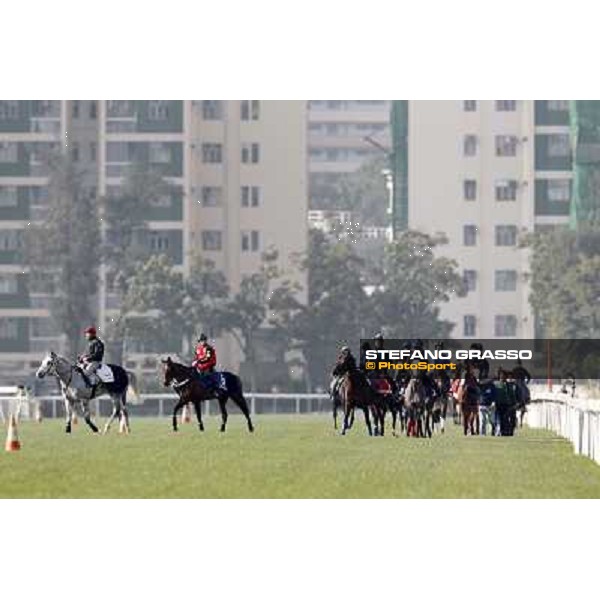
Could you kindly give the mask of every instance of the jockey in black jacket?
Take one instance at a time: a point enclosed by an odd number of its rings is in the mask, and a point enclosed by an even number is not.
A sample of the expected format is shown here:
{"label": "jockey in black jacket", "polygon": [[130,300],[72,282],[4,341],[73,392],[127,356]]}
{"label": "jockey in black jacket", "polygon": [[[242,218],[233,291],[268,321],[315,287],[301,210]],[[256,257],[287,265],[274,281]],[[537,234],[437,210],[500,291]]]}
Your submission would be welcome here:
{"label": "jockey in black jacket", "polygon": [[86,329],[84,333],[89,342],[87,353],[79,357],[79,361],[82,365],[83,371],[92,385],[98,384],[99,380],[96,372],[103,360],[105,350],[104,343],[97,336],[96,328],[92,326]]}

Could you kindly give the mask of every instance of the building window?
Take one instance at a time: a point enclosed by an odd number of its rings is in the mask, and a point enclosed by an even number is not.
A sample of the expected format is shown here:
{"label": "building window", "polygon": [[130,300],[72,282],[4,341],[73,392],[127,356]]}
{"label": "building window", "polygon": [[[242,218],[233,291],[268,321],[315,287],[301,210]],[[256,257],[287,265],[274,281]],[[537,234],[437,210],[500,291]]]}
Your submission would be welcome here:
{"label": "building window", "polygon": [[495,270],[495,291],[516,291],[517,281],[517,272],[514,270]]}
{"label": "building window", "polygon": [[80,110],[80,101],[76,100],[72,101],[72,117],[76,119],[77,118],[79,118]]}
{"label": "building window", "polygon": [[157,100],[153,100],[147,102],[147,115],[149,120],[154,121],[164,121],[168,119],[168,101]]}
{"label": "building window", "polygon": [[16,186],[0,186],[0,207],[13,207],[17,206],[18,200],[18,191]]}
{"label": "building window", "polygon": [[475,156],[477,149],[477,135],[465,135],[463,142],[463,148],[464,156]]}
{"label": "building window", "polygon": [[569,134],[552,134],[548,136],[548,156],[553,157],[568,157],[570,154],[570,138]]}
{"label": "building window", "polygon": [[260,202],[260,188],[257,186],[241,186],[241,207],[258,207]]}
{"label": "building window", "polygon": [[107,112],[107,117],[111,118],[128,117],[133,117],[135,113],[135,106],[133,101],[127,100],[106,100]]}
{"label": "building window", "polygon": [[506,112],[512,112],[516,110],[516,100],[496,100],[496,110]]}
{"label": "building window", "polygon": [[18,101],[11,101],[5,100],[0,102],[0,120],[8,121],[13,120],[18,120],[19,114],[18,105]]}
{"label": "building window", "polygon": [[241,233],[241,248],[243,252],[255,252],[259,250],[259,232],[255,230],[251,231],[247,231]]}
{"label": "building window", "polygon": [[477,279],[477,270],[463,270],[463,282],[466,292],[476,291]]}
{"label": "building window", "polygon": [[16,274],[8,273],[4,273],[0,275],[0,294],[5,295],[12,295],[17,294],[18,288],[18,280]]}
{"label": "building window", "polygon": [[548,111],[556,111],[561,112],[569,110],[569,100],[547,100],[547,107]]}
{"label": "building window", "polygon": [[547,197],[549,201],[566,202],[571,201],[571,181],[567,179],[549,179],[547,182]]}
{"label": "building window", "polygon": [[214,164],[222,162],[222,145],[218,143],[203,143],[202,146],[202,159],[203,163],[210,163]]}
{"label": "building window", "polygon": [[59,332],[52,318],[44,317],[32,317],[30,320],[31,332],[31,336],[35,338],[52,338],[58,336]]}
{"label": "building window", "polygon": [[514,315],[495,315],[495,337],[516,337],[517,321],[517,317]]}
{"label": "building window", "polygon": [[73,142],[71,148],[71,157],[73,162],[78,162],[79,160],[79,144],[75,142]]}
{"label": "building window", "polygon": [[222,188],[215,186],[202,186],[201,191],[201,205],[206,208],[219,206],[221,204],[222,192]]}
{"label": "building window", "polygon": [[515,246],[517,238],[517,227],[514,225],[497,225],[495,228],[495,242],[496,246]]}
{"label": "building window", "polygon": [[0,318],[0,339],[16,339],[18,336],[18,331],[17,320],[13,318]]}
{"label": "building window", "polygon": [[247,164],[257,164],[259,161],[259,144],[255,143],[250,144],[248,143],[243,143],[241,149],[241,159],[242,163]]}
{"label": "building window", "polygon": [[477,184],[476,180],[464,180],[463,182],[464,200],[476,200],[477,194]]}
{"label": "building window", "polygon": [[464,100],[463,103],[463,110],[466,112],[473,112],[477,110],[477,101],[475,100]]}
{"label": "building window", "polygon": [[90,160],[94,163],[97,159],[97,145],[95,142],[91,142],[90,145]]}
{"label": "building window", "polygon": [[89,113],[90,119],[95,120],[97,117],[97,102],[95,101],[91,101],[90,104],[90,109]]}
{"label": "building window", "polygon": [[17,143],[13,142],[0,142],[0,163],[14,163],[18,162],[18,148]]}
{"label": "building window", "polygon": [[477,230],[476,226],[471,224],[463,225],[463,244],[466,246],[475,246],[477,242]]}
{"label": "building window", "polygon": [[517,137],[512,135],[497,135],[495,139],[496,141],[496,156],[516,156],[516,152],[518,141]]}
{"label": "building window", "polygon": [[205,120],[221,120],[223,115],[223,106],[222,101],[216,100],[202,100],[202,118]]}
{"label": "building window", "polygon": [[222,248],[222,232],[218,230],[205,230],[201,232],[201,239],[202,249],[206,251],[220,251]]}
{"label": "building window", "polygon": [[168,194],[160,194],[149,199],[149,203],[152,207],[159,208],[168,208],[172,206],[173,198]]}
{"label": "building window", "polygon": [[252,120],[255,121],[259,119],[260,105],[258,100],[242,100],[240,108],[242,121],[248,121]]}
{"label": "building window", "polygon": [[169,238],[168,234],[162,232],[154,231],[150,231],[150,249],[153,251],[163,252],[169,250]]}
{"label": "building window", "polygon": [[20,230],[6,229],[8,230],[0,230],[0,251],[13,251],[19,249],[21,246],[22,238],[22,234]]}
{"label": "building window", "polygon": [[495,184],[495,197],[497,201],[512,201],[516,200],[517,190],[517,180],[498,180]]}
{"label": "building window", "polygon": [[150,142],[149,145],[149,162],[153,164],[167,164],[171,162],[171,156],[170,147],[166,144],[158,142]]}
{"label": "building window", "polygon": [[476,335],[476,316],[471,314],[467,314],[469,315],[464,315],[463,320],[463,333],[464,337],[472,337]]}

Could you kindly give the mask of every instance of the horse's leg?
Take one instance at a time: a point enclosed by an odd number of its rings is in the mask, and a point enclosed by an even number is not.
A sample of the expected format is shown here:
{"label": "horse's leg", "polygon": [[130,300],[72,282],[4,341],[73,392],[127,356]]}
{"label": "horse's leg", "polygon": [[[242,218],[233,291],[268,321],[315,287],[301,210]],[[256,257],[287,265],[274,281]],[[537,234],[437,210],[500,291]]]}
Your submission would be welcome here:
{"label": "horse's leg", "polygon": [[125,423],[125,430],[127,434],[131,433],[130,423],[129,418],[128,410],[126,406],[126,402],[127,388],[122,394],[120,399],[121,403],[121,414],[123,419]]}
{"label": "horse's leg", "polygon": [[353,406],[350,410],[350,413],[348,427],[346,428],[350,429],[352,428],[354,423],[355,417],[355,410]]}
{"label": "horse's leg", "polygon": [[202,419],[202,415],[201,402],[198,400],[194,400],[193,403],[195,410],[199,429],[201,432],[204,431],[204,427]]}
{"label": "horse's leg", "polygon": [[371,423],[369,411],[369,407],[367,406],[363,408],[363,411],[368,433],[369,436],[373,436],[373,431]]}
{"label": "horse's leg", "polygon": [[111,398],[113,407],[111,414],[104,427],[102,432],[104,435],[107,434],[112,424],[121,411],[121,405],[119,397],[111,394]]}
{"label": "horse's leg", "polygon": [[229,396],[232,400],[240,409],[244,415],[246,419],[249,432],[254,432],[254,426],[251,417],[249,408],[246,400],[242,392],[238,392],[240,393],[235,393]]}
{"label": "horse's leg", "polygon": [[220,432],[226,432],[226,426],[228,418],[228,415],[226,407],[226,398],[219,396],[218,399],[219,406],[221,414],[222,422],[220,428]]}
{"label": "horse's leg", "polygon": [[373,422],[373,426],[374,424],[373,430],[374,436],[376,436],[380,435],[379,424],[379,420],[377,411],[378,409],[376,405],[372,404],[371,406],[370,404],[370,413],[372,414]]}
{"label": "horse's leg", "polygon": [[172,416],[172,427],[174,432],[178,432],[177,419],[177,414],[187,402],[187,400],[184,401],[180,396],[178,401],[177,402],[174,406]]}
{"label": "horse's leg", "polygon": [[347,430],[352,426],[349,423],[350,415],[351,411],[353,415],[353,408],[349,406],[349,403],[344,399],[342,406],[343,410],[343,420],[342,429],[340,433],[341,435],[345,435]]}
{"label": "horse's leg", "polygon": [[85,422],[92,431],[94,433],[99,433],[97,426],[92,422],[89,406],[89,400],[87,401],[82,401],[83,407],[83,415]]}
{"label": "horse's leg", "polygon": [[386,406],[380,407],[382,406],[376,408],[378,408],[378,413],[380,424],[379,428],[380,434],[383,437],[385,434],[385,421],[387,410]]}
{"label": "horse's leg", "polygon": [[73,410],[71,404],[66,397],[64,398],[66,423],[65,426],[65,433],[70,434],[72,430],[72,418]]}
{"label": "horse's leg", "polygon": [[332,410],[333,414],[334,430],[336,430],[338,429],[337,418],[337,403],[335,397],[333,400],[333,408]]}

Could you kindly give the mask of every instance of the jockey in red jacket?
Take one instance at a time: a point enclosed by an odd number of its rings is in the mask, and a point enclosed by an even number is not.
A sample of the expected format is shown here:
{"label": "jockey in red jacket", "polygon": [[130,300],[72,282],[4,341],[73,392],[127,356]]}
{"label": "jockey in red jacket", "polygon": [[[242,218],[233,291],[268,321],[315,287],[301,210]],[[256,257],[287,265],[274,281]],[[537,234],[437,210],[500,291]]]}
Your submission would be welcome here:
{"label": "jockey in red jacket", "polygon": [[192,366],[196,368],[201,374],[213,373],[217,362],[216,350],[208,343],[206,334],[202,333],[199,338],[195,351],[195,359],[192,363]]}

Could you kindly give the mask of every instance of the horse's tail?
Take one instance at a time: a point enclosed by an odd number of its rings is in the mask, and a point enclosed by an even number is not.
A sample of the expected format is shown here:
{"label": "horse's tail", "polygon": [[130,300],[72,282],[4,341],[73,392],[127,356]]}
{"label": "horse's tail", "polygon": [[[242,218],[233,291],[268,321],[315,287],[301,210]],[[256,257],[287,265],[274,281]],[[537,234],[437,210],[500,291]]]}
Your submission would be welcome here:
{"label": "horse's tail", "polygon": [[225,388],[229,395],[234,396],[243,396],[243,386],[240,377],[233,373],[225,371],[223,373]]}

